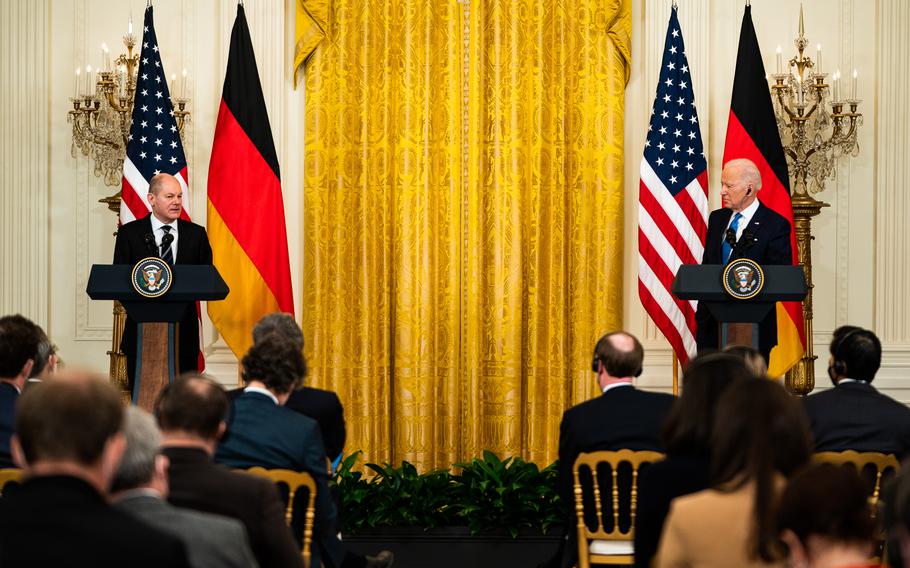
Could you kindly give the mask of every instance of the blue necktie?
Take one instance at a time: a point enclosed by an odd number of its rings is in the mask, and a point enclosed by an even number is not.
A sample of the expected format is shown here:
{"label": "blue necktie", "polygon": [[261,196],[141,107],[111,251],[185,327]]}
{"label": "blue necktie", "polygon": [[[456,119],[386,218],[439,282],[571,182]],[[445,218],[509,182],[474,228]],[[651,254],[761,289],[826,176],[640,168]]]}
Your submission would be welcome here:
{"label": "blue necktie", "polygon": [[[722,248],[723,264],[728,264],[732,251],[732,247],[727,241],[724,237]],[[736,213],[733,218],[732,222],[730,225],[729,229],[736,233],[738,229],[739,222],[742,218],[742,213]]]}

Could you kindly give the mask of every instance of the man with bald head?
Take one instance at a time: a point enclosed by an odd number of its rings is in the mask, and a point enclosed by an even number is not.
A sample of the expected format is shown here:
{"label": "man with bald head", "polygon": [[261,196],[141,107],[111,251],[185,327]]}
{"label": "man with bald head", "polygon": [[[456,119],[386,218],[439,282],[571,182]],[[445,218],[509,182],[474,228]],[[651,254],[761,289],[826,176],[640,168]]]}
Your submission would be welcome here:
{"label": "man with bald head", "polygon": [[[726,163],[721,176],[721,195],[723,207],[710,213],[702,264],[725,265],[734,259],[743,258],[751,259],[762,265],[788,265],[792,263],[791,228],[788,220],[763,204],[758,198],[762,184],[761,175],[756,165],[748,159],[735,159]],[[701,303],[695,316],[698,325],[697,338],[698,350],[718,349],[718,323]],[[777,341],[776,312],[773,308],[759,326],[759,350],[767,362],[771,350]]]}
{"label": "man with bald head", "polygon": [[[170,264],[212,264],[212,250],[204,228],[181,218],[184,196],[182,186],[174,176],[160,172],[151,179],[147,196],[151,214],[119,227],[115,246],[113,264],[133,264],[146,257],[158,256]],[[195,305],[189,304],[178,326],[179,373],[198,371],[199,334],[198,321]],[[126,354],[131,389],[133,385],[136,356],[136,323],[128,317],[120,349]]]}

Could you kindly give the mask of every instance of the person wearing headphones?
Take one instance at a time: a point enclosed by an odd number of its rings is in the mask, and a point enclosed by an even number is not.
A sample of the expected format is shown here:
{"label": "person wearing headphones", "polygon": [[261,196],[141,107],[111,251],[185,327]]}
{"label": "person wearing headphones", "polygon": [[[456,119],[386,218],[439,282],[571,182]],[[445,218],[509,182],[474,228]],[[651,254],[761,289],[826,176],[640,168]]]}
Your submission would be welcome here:
{"label": "person wearing headphones", "polygon": [[[762,184],[760,171],[754,163],[747,159],[735,159],[726,163],[721,176],[721,195],[723,207],[712,212],[709,217],[702,264],[726,265],[733,259],[748,258],[762,265],[789,265],[793,263],[791,243],[791,226],[787,219],[761,203],[758,197]],[[718,324],[704,304],[700,303],[696,313],[697,331],[696,340],[699,351],[718,349]],[[759,326],[759,350],[767,363],[771,349],[777,344],[776,311],[772,309]]]}
{"label": "person wearing headphones", "polygon": [[559,450],[559,474],[558,489],[566,507],[568,540],[563,542],[558,563],[551,561],[548,565],[572,566],[577,555],[572,466],[580,453],[603,450],[612,451],[623,449],[661,451],[661,424],[676,399],[672,395],[639,390],[634,385],[634,379],[641,374],[644,354],[642,345],[635,337],[623,330],[605,334],[597,343],[594,352],[592,366],[601,395],[571,408],[563,414],[560,427]]}
{"label": "person wearing headphones", "polygon": [[854,326],[841,326],[834,331],[829,349],[830,353],[828,373],[835,388],[807,396],[803,401],[815,437],[815,452],[853,450],[863,452],[894,453],[899,460],[910,454],[910,408],[878,391],[871,384],[881,364],[881,343],[872,331]]}

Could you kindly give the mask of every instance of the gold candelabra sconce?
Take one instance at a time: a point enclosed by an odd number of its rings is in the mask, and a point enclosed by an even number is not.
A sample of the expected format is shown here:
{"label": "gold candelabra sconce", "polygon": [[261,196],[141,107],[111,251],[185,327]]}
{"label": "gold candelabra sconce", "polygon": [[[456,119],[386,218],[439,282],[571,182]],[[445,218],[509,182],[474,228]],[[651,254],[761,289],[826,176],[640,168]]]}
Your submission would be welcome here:
{"label": "gold candelabra sconce", "polygon": [[835,179],[839,158],[859,156],[857,132],[864,119],[858,110],[861,100],[857,98],[857,71],[853,71],[849,96],[844,98],[846,88],[838,70],[831,75],[831,86],[826,82],[829,76],[822,68],[821,45],[817,45],[815,62],[803,53],[810,42],[805,36],[803,12],[800,6],[799,34],[794,43],[798,53],[787,62],[786,73],[782,68],[782,49],[777,47],[777,72],[771,75],[770,86],[777,124],[787,162],[792,190],[791,198],[799,261],[804,269],[809,291],[803,303],[804,326],[806,347],[803,357],[787,372],[786,385],[794,394],[807,395],[814,387],[813,322],[811,240],[811,221],[827,204],[811,196],[823,190],[827,179]]}

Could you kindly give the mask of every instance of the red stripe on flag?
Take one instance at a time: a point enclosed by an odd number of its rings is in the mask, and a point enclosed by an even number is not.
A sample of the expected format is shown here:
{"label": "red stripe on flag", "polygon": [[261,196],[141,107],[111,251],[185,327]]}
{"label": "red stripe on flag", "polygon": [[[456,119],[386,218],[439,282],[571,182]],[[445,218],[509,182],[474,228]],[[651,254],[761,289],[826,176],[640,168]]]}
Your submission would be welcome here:
{"label": "red stripe on flag", "polygon": [[280,183],[258,150],[237,122],[228,107],[221,102],[211,157],[208,197],[237,241],[253,263],[285,312],[294,313],[284,211]]}
{"label": "red stripe on flag", "polygon": [[[656,276],[665,289],[672,295],[672,284],[675,277],[675,274],[666,264],[659,253],[641,229],[639,229],[639,252]],[[687,301],[678,299],[673,295],[673,299],[684,315],[692,311],[691,304]]]}
{"label": "red stripe on flag", "polygon": [[688,245],[681,235],[676,226],[666,213],[662,206],[653,195],[649,187],[641,180],[640,189],[639,202],[648,212],[660,231],[669,242],[679,256],[683,264],[698,264],[701,260],[694,257]]}
{"label": "red stripe on flag", "polygon": [[688,361],[688,354],[684,346],[681,338],[679,332],[667,316],[663,308],[651,295],[644,283],[639,279],[638,284],[639,296],[643,306],[658,328],[666,338],[682,364],[685,365]]}
{"label": "red stripe on flag", "polygon": [[674,197],[688,220],[692,228],[696,233],[701,241],[703,242],[706,236],[707,226],[704,218],[692,199],[688,191],[681,191]]}

